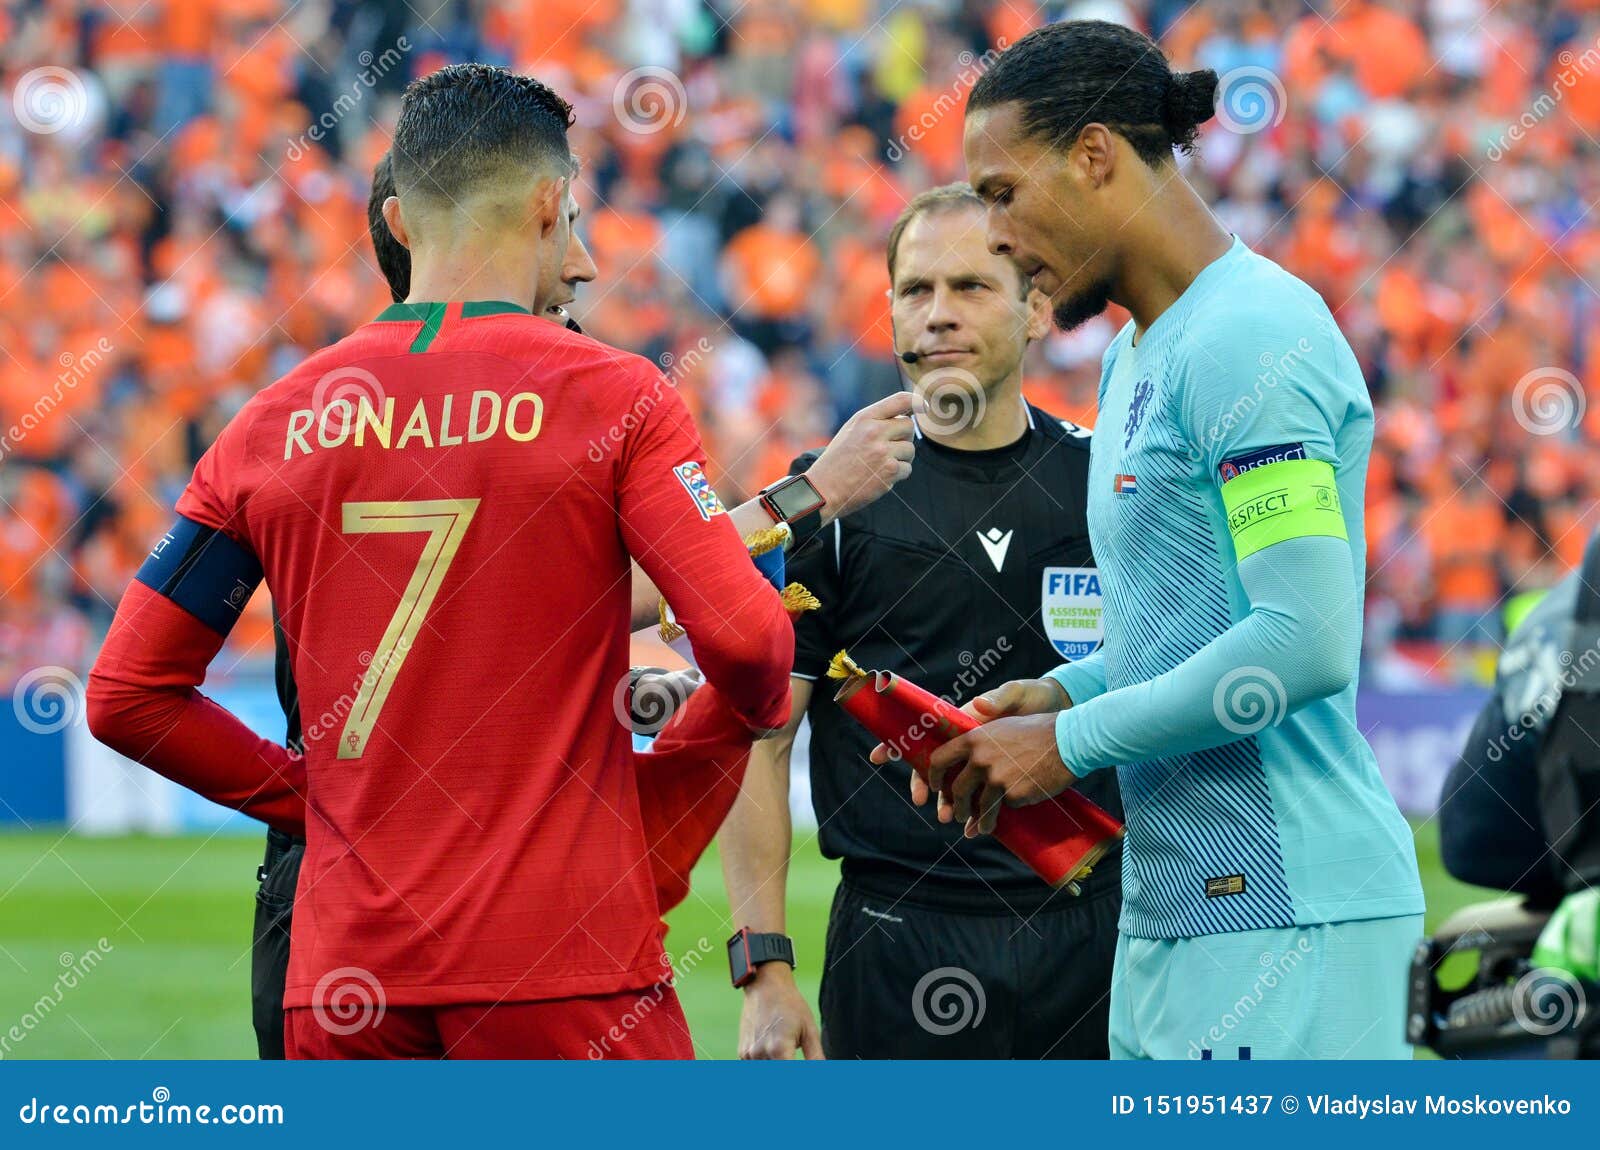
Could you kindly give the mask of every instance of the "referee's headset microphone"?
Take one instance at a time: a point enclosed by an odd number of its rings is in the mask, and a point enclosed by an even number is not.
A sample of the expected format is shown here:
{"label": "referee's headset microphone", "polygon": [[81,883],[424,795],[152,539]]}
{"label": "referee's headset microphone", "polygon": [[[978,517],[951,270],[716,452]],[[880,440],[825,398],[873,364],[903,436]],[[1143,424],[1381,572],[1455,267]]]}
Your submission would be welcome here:
{"label": "referee's headset microphone", "polygon": [[900,342],[898,334],[898,328],[891,311],[890,321],[892,341],[897,350],[897,357],[903,362],[909,365],[914,365],[922,359],[922,355],[913,350],[898,351]]}

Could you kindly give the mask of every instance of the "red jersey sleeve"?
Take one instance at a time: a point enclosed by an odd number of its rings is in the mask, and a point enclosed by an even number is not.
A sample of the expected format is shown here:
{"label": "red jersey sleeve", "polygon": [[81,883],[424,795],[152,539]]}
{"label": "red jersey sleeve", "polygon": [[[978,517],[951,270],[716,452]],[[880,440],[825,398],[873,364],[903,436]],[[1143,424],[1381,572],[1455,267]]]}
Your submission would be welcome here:
{"label": "red jersey sleeve", "polygon": [[246,543],[244,516],[246,498],[243,480],[249,469],[249,460],[246,450],[247,429],[251,412],[248,404],[227,425],[197,463],[189,482],[177,501],[176,510],[179,515],[209,527],[220,529],[239,542]]}
{"label": "red jersey sleeve", "polygon": [[789,714],[789,680],[794,644],[793,628],[777,593],[749,560],[747,550],[706,478],[701,443],[683,400],[665,380],[654,374],[635,408],[649,407],[624,446],[619,481],[619,513],[625,542],[632,556],[660,590],[691,639],[700,668],[743,721],[758,729],[783,727]]}
{"label": "red jersey sleeve", "polygon": [[178,504],[178,522],[156,545],[118,605],[116,616],[90,675],[86,696],[91,733],[108,746],[210,799],[253,815],[292,834],[305,834],[305,774],[303,760],[283,747],[256,735],[237,718],[197,691],[236,617],[262,577],[250,545],[231,478],[243,474],[245,459],[235,456],[243,437],[241,414],[203,457]]}
{"label": "red jersey sleeve", "polygon": [[196,690],[225,638],[161,594],[137,580],[125,593],[87,684],[87,718],[93,736],[113,749],[213,801],[244,812],[298,837],[305,834],[305,762],[286,748],[256,735],[232,714]]}

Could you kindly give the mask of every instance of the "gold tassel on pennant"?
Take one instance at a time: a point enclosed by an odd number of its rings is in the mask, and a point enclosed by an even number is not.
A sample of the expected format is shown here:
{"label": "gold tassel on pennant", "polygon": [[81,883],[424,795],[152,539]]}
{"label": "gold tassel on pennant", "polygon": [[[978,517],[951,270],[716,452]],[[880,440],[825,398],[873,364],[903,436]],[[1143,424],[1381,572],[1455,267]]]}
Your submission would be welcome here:
{"label": "gold tassel on pennant", "polygon": [[[778,524],[753,533],[743,540],[750,556],[754,558],[781,547],[786,548],[792,540],[792,534],[787,524]],[[792,616],[819,608],[821,603],[800,583],[791,583],[780,592],[783,607]],[[685,634],[685,629],[671,617],[669,607],[664,597],[658,600],[658,634],[663,642],[670,643]]]}
{"label": "gold tassel on pennant", "polygon": [[818,609],[821,605],[819,600],[803,585],[797,582],[792,582],[786,586],[780,594],[783,607],[792,616]]}
{"label": "gold tassel on pennant", "polygon": [[781,547],[787,548],[792,538],[792,532],[787,524],[777,524],[753,533],[743,540],[751,557],[754,558]]}
{"label": "gold tassel on pennant", "polygon": [[841,680],[855,678],[865,678],[869,675],[854,662],[845,650],[841,650],[831,658],[826,674],[828,678]]}
{"label": "gold tassel on pennant", "polygon": [[661,641],[669,644],[686,633],[685,629],[670,617],[668,605],[664,597],[658,600],[658,617],[659,621],[658,632]]}

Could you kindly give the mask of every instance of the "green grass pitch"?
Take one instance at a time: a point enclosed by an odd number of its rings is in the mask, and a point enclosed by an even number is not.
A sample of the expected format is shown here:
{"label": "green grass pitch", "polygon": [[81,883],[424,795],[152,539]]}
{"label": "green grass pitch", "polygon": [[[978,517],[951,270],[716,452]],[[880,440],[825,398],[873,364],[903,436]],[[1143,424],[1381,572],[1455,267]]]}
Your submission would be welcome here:
{"label": "green grass pitch", "polygon": [[[249,942],[261,840],[252,836],[80,838],[44,831],[0,835],[0,1058],[253,1058],[249,997]],[[672,916],[668,948],[683,970],[678,985],[701,1058],[735,1057],[741,995],[728,986],[723,944],[731,929],[719,865],[713,854],[696,870],[694,892]],[[818,985],[826,918],[837,877],[837,865],[821,858],[812,841],[800,847],[790,867],[789,921],[799,957],[799,984],[814,1004]],[[1448,879],[1439,862],[1436,828],[1418,825],[1418,852],[1428,899],[1430,928],[1462,905],[1491,895]],[[98,948],[104,957],[82,960]],[[10,1040],[13,1025],[23,1038]]]}

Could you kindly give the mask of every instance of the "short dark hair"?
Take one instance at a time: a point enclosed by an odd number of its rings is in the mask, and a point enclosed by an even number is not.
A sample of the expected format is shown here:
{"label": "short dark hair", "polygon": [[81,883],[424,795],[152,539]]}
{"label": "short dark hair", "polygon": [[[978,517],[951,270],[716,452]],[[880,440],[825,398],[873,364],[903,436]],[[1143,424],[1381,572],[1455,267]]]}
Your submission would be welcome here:
{"label": "short dark hair", "polygon": [[[925,190],[914,197],[905,207],[892,226],[887,239],[886,258],[891,287],[893,285],[899,247],[904,233],[915,220],[927,215],[967,208],[981,212],[987,211],[987,206],[968,182],[957,182]],[[1031,286],[1030,279],[1018,270],[1023,296],[1025,299]]]}
{"label": "short dark hair", "polygon": [[367,218],[369,234],[380,270],[387,282],[393,299],[397,302],[404,300],[409,293],[411,268],[410,253],[393,235],[383,215],[383,203],[396,193],[390,153],[385,153],[373,170],[372,185],[367,207]]}
{"label": "short dark hair", "polygon": [[509,167],[530,169],[544,163],[570,172],[573,162],[566,134],[574,121],[572,106],[542,81],[495,66],[469,63],[449,65],[410,83],[404,94],[391,148],[393,179],[401,195],[417,194],[455,202],[469,194],[475,185],[500,178]]}
{"label": "short dark hair", "polygon": [[971,89],[968,111],[1015,102],[1021,105],[1022,128],[1030,137],[1044,137],[1052,147],[1069,148],[1087,124],[1099,122],[1123,136],[1148,164],[1170,161],[1174,149],[1191,152],[1199,125],[1212,117],[1218,80],[1215,71],[1174,72],[1156,42],[1138,31],[1104,21],[1062,21],[1036,30],[1002,53]]}

